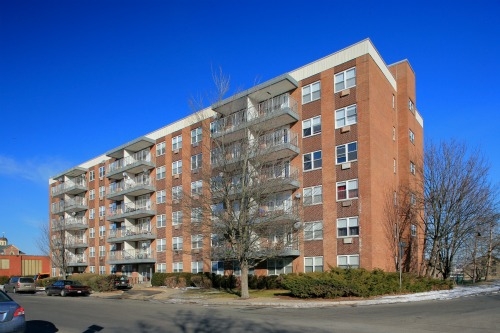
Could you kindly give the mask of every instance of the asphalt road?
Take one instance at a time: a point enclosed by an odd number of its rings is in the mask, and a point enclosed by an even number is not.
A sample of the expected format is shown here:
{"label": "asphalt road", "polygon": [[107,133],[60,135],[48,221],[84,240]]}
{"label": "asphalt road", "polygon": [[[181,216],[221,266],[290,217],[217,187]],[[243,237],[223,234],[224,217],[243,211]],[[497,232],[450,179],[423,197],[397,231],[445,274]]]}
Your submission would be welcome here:
{"label": "asphalt road", "polygon": [[500,332],[500,294],[484,295],[441,301],[414,302],[386,305],[354,306],[341,306],[326,308],[288,309],[242,306],[206,306],[194,304],[166,304],[159,302],[122,299],[105,299],[94,297],[47,297],[40,293],[36,295],[12,295],[16,300],[25,307],[28,323],[28,333],[91,333],[98,332],[143,333],[154,333],[179,332],[183,333],[242,332],[300,333],[318,332],[461,332]]}

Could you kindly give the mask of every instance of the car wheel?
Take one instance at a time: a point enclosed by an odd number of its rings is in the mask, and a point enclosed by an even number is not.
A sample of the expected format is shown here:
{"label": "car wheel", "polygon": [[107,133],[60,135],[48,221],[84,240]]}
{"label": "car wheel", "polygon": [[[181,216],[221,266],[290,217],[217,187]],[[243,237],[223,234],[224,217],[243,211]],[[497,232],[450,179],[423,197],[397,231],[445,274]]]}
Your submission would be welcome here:
{"label": "car wheel", "polygon": [[47,296],[51,296],[50,292],[47,290],[45,291]]}
{"label": "car wheel", "polygon": [[67,295],[65,290],[61,290],[60,296],[61,295],[63,297],[65,297]]}

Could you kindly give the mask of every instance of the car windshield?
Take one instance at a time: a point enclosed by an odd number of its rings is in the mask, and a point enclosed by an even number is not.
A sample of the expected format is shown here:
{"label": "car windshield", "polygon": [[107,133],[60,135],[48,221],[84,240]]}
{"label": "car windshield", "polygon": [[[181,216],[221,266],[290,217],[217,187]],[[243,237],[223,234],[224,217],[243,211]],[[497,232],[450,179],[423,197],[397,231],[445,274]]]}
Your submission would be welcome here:
{"label": "car windshield", "polygon": [[20,278],[20,282],[23,283],[34,283],[34,280],[31,278]]}

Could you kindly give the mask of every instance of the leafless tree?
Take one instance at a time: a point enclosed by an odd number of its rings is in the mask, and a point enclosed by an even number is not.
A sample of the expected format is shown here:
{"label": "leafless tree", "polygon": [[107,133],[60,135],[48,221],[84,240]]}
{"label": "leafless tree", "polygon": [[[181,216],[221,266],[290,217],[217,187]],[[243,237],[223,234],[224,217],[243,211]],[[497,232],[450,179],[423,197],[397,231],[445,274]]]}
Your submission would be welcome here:
{"label": "leafless tree", "polygon": [[54,220],[49,224],[42,224],[40,228],[41,233],[37,242],[37,246],[42,253],[50,258],[52,267],[58,269],[60,273],[65,279],[68,273],[68,265],[71,259],[71,254],[67,247],[68,239],[64,221],[63,219],[59,220]]}
{"label": "leafless tree", "polygon": [[426,242],[428,258],[427,263],[427,275],[434,276],[449,277],[457,255],[468,245],[467,241],[479,232],[488,221],[488,215],[492,210],[493,201],[491,186],[488,180],[489,167],[479,150],[470,151],[466,145],[453,141],[443,142],[438,145],[432,143],[427,146],[425,152],[424,186]]}

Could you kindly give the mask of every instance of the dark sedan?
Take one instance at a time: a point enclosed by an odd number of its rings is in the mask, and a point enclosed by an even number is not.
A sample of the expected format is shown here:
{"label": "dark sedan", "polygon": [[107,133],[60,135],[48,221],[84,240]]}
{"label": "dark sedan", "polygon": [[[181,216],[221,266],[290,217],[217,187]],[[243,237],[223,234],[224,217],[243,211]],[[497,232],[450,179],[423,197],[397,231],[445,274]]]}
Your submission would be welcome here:
{"label": "dark sedan", "polygon": [[0,290],[0,332],[20,333],[24,333],[26,329],[25,311],[23,307],[22,307],[6,294]]}
{"label": "dark sedan", "polygon": [[81,284],[80,282],[71,280],[59,280],[45,288],[45,291],[48,296],[55,295],[65,296],[70,295],[81,295],[86,296],[90,295],[90,288],[87,286]]}

